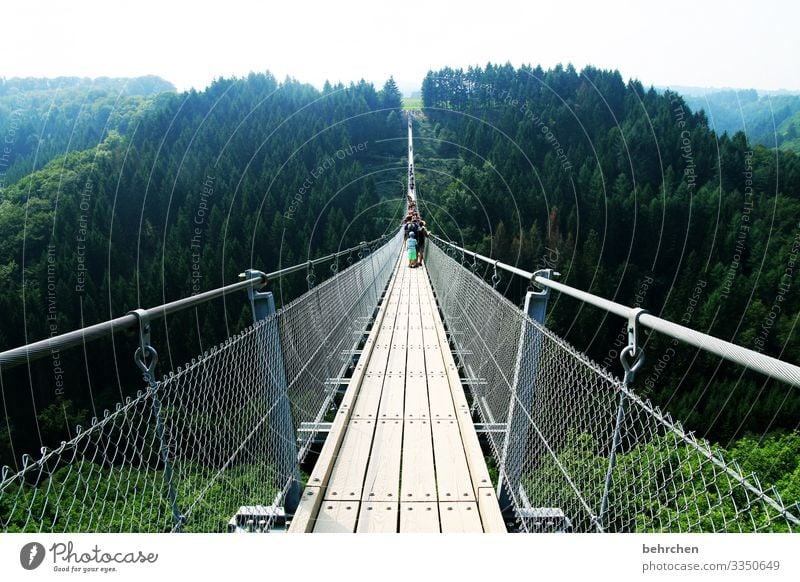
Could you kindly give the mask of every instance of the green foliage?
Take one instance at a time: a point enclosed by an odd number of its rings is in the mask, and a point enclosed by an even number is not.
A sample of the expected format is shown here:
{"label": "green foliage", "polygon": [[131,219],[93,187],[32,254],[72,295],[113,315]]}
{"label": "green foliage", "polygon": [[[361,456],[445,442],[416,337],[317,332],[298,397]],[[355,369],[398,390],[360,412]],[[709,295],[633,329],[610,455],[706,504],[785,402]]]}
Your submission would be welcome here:
{"label": "green foliage", "polygon": [[[716,135],[703,112],[694,113],[681,95],[644,88],[637,80],[625,83],[618,72],[557,66],[547,72],[538,67],[488,64],[485,68],[450,69],[428,72],[422,87],[427,125],[418,129],[438,139],[421,140],[415,149],[431,171],[419,171],[421,202],[431,230],[483,254],[531,270],[550,267],[562,273],[561,282],[631,306],[634,302],[660,316],[775,357],[791,360],[800,350],[800,338],[793,323],[800,308],[795,278],[800,242],[800,158],[788,151],[774,151],[750,142],[743,133]],[[724,443],[747,432],[794,428],[800,413],[800,392],[746,371],[653,333],[647,340],[645,366],[638,372],[636,388],[699,433]],[[618,345],[622,321],[559,295],[551,304],[547,322],[556,332],[619,376]],[[511,301],[521,302],[528,282],[512,277],[501,285]]]}
{"label": "green foliage", "polygon": [[[369,83],[329,86],[323,92],[290,79],[280,84],[269,73],[238,79],[219,79],[205,91],[142,97],[119,97],[130,105],[129,127],[103,121],[99,135],[87,130],[86,150],[71,151],[5,188],[0,203],[0,349],[6,349],[119,316],[133,308],[153,306],[237,281],[239,273],[250,267],[268,272],[349,247],[395,229],[403,202],[397,179],[406,176],[402,158],[405,123],[400,119],[401,95],[392,79],[379,92]],[[120,333],[32,363],[31,367],[2,372],[7,385],[31,385],[33,390],[15,390],[6,403],[15,429],[15,455],[40,449],[33,408],[49,411],[40,437],[46,445],[64,440],[63,424],[49,407],[60,394],[75,405],[69,421],[87,422],[142,385],[131,356],[136,345],[133,333]],[[250,323],[251,313],[245,296],[233,296],[169,318],[152,329],[160,359],[157,373],[167,373]],[[279,306],[307,289],[304,273],[274,281],[272,288]],[[79,87],[69,94],[74,101],[83,88],[86,108],[100,107],[111,94]],[[32,96],[6,82],[4,94],[43,103],[38,86],[29,88]],[[0,464],[17,464],[0,444]],[[328,265],[320,265],[317,281],[329,274]],[[70,109],[64,119],[75,121],[78,110]]]}
{"label": "green foliage", "polygon": [[[23,484],[13,491],[14,485],[9,486],[0,497],[0,514],[7,523],[8,532],[170,532],[174,522],[163,471],[120,466],[109,468],[85,461],[62,467],[40,481],[37,486]],[[234,465],[220,475],[199,464],[183,464],[178,479],[177,495],[179,511],[185,518],[181,530],[187,532],[225,532],[228,522],[242,505],[269,504],[278,492],[269,476],[270,467]]]}
{"label": "green foliage", "polygon": [[774,487],[786,505],[800,504],[800,432],[791,432],[771,434],[760,438],[753,436],[746,436],[734,442],[730,448],[730,455],[740,463],[743,473],[755,473],[764,487]]}
{"label": "green foliage", "polygon": [[[608,510],[602,521],[606,531],[639,532],[691,531],[696,532],[789,531],[788,523],[776,511],[760,501],[758,497],[709,459],[707,455],[670,432],[617,453],[609,494]],[[557,455],[557,463],[548,460],[522,480],[532,505],[564,508],[577,531],[592,531],[595,527],[590,518],[600,512],[609,460],[591,435],[570,431]],[[785,505],[791,508],[797,499],[798,469],[798,432],[756,446],[756,451],[743,466],[764,469],[764,475],[776,479]],[[771,470],[758,460],[778,448],[787,463]],[[734,444],[726,459],[737,458],[743,450],[754,451],[753,439],[744,438]],[[577,488],[592,513],[578,503],[573,487]],[[566,483],[562,474],[571,475],[572,485]]]}
{"label": "green foliage", "polygon": [[141,114],[153,104],[156,94],[176,91],[171,84],[156,76],[134,78],[103,78],[93,79],[64,77],[53,79],[0,79],[0,131],[5,149],[0,151],[5,156],[0,163],[0,196],[5,187],[17,181],[25,175],[44,166],[51,160],[61,155],[97,146],[113,131],[125,134],[134,127]]}
{"label": "green foliage", "polygon": [[705,92],[701,94],[686,95],[686,101],[693,111],[703,111],[708,118],[710,127],[720,134],[725,133],[732,135],[738,132],[744,132],[751,143],[758,144],[773,148],[777,147],[796,152],[800,151],[800,142],[797,138],[797,132],[800,127],[800,95],[790,95],[784,94],[759,96],[756,90],[729,90]]}

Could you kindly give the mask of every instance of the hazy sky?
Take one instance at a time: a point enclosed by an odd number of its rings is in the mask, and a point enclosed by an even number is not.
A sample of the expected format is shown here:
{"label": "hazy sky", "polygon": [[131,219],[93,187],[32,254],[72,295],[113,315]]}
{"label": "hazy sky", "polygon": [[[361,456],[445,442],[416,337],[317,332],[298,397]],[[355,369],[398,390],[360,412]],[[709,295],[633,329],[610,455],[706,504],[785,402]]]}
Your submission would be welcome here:
{"label": "hazy sky", "polygon": [[562,0],[526,1],[443,2],[407,0],[389,3],[345,0],[324,2],[219,0],[212,3],[142,0],[119,2],[110,0],[72,1],[5,0],[0,11],[0,76],[132,76],[157,73],[181,89],[205,87],[213,78],[270,70],[280,79],[287,75],[320,86],[326,79],[345,82],[362,78],[381,83],[392,74],[403,88],[418,86],[428,68],[504,62],[540,64],[547,69],[559,62],[619,69],[625,78],[634,77],[646,84],[800,90],[800,2],[771,0],[743,3],[691,0],[575,2]]}

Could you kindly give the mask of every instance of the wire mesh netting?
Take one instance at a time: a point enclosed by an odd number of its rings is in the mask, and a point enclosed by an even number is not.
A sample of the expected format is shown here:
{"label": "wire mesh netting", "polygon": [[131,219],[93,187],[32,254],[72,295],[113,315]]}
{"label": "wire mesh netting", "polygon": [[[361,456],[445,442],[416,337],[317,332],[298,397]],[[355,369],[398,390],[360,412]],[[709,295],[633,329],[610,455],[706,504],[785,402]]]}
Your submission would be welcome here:
{"label": "wire mesh netting", "polygon": [[743,475],[737,464],[726,460],[721,451],[685,432],[681,426],[553,333],[544,328],[433,243],[425,256],[429,273],[462,370],[481,421],[508,427],[507,431],[489,431],[490,448],[522,531],[708,532],[797,531],[800,527],[800,508],[797,503],[787,506],[774,489],[764,490],[755,475]]}
{"label": "wire mesh netting", "polygon": [[0,481],[0,527],[3,531],[106,532],[224,531],[240,507],[277,504],[299,475],[296,429],[302,422],[317,420],[324,413],[332,395],[327,382],[347,369],[351,350],[365,330],[389,278],[402,241],[397,237],[358,261],[281,309],[207,352],[117,406],[54,450],[43,450],[39,460],[24,456],[22,469],[15,473],[5,466]]}
{"label": "wire mesh netting", "polygon": [[[389,242],[336,276],[324,282],[282,309],[280,313],[281,341],[295,426],[296,430],[304,423],[320,423],[332,405],[338,382],[353,361],[353,354],[357,349],[367,327],[371,322],[381,294],[387,285],[402,243],[402,236],[397,236]],[[300,446],[301,454],[305,454],[315,435],[315,430],[303,431]]]}

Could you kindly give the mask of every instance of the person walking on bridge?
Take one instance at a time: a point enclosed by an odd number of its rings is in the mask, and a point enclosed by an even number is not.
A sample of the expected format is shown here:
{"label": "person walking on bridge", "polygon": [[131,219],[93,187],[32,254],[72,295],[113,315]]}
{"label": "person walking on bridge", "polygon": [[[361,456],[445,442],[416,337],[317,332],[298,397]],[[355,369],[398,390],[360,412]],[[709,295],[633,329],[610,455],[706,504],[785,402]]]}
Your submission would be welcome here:
{"label": "person walking on bridge", "polygon": [[409,268],[412,268],[416,267],[417,255],[417,246],[416,235],[414,231],[410,231],[408,234],[407,248],[409,261]]}
{"label": "person walking on bridge", "polygon": [[421,266],[424,262],[424,252],[425,242],[427,235],[426,225],[425,221],[420,220],[418,228],[415,235],[417,242],[417,264]]}

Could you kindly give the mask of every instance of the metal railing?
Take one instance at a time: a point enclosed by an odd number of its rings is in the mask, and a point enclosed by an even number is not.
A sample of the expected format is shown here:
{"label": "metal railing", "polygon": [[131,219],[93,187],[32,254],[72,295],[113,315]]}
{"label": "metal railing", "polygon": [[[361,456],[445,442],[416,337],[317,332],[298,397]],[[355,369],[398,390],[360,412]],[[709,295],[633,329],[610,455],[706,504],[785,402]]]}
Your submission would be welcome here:
{"label": "metal railing", "polygon": [[54,352],[68,349],[122,330],[138,326],[141,318],[153,321],[240,291],[261,288],[271,281],[290,274],[302,271],[319,264],[328,262],[385,241],[389,235],[384,235],[372,241],[360,243],[356,246],[312,260],[265,274],[259,271],[250,271],[251,277],[241,281],[151,308],[139,310],[110,320],[58,335],[15,348],[0,352],[0,369],[9,369],[24,363],[38,359]]}
{"label": "metal railing", "polygon": [[[636,323],[651,322],[653,329],[673,331],[669,323],[656,317],[645,321],[643,313],[550,281],[543,272],[537,275],[474,253],[434,236],[426,251],[425,262],[470,401],[481,422],[494,428],[485,435],[498,471],[498,495],[503,505],[512,509],[521,530],[531,532],[564,531],[587,532],[771,532],[800,530],[800,505],[793,499],[784,502],[776,489],[763,487],[755,475],[745,473],[727,453],[685,431],[681,424],[632,390],[631,383],[640,358],[635,357],[620,380],[542,325],[547,289],[557,289],[628,318],[635,336]],[[534,281],[546,290],[528,292],[524,310],[510,301],[458,258],[459,252]],[[780,376],[791,378],[794,366],[776,360]],[[634,355],[638,339],[629,337],[629,347]],[[686,335],[686,330],[678,330],[674,337]]]}
{"label": "metal railing", "polygon": [[633,324],[638,324],[686,343],[758,372],[796,387],[800,387],[800,370],[798,366],[692,329],[653,315],[639,308],[632,308],[552,280],[540,272],[530,272],[468,250],[434,235],[428,235],[434,240],[463,254],[533,282],[540,287],[550,289],[584,302],[626,319]]}

